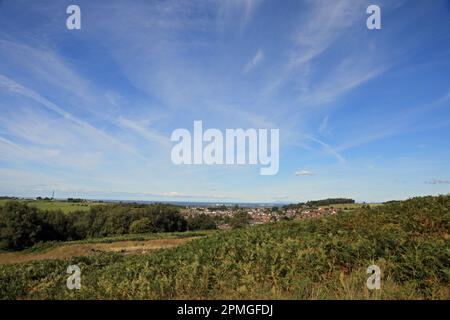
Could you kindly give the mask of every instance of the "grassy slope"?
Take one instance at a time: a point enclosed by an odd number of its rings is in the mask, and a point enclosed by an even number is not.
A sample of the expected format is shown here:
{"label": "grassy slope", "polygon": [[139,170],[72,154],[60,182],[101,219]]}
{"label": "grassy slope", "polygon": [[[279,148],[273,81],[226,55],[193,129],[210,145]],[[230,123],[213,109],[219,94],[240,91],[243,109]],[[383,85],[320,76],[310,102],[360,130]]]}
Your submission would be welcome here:
{"label": "grassy slope", "polygon": [[[116,254],[106,254],[96,257],[74,258],[62,261],[53,260],[0,266],[0,297],[9,299],[22,298],[93,299],[103,298],[118,299],[142,298],[147,299],[210,298],[329,299],[377,298],[392,299],[449,299],[450,259],[449,240],[450,196],[412,199],[402,203],[355,211],[325,218],[296,222],[286,222],[218,233],[186,244],[175,249],[161,250],[151,254],[124,256]],[[78,264],[82,271],[82,288],[78,291],[71,291],[66,288],[66,267],[71,264]],[[366,268],[372,264],[377,264],[382,270],[382,290],[370,291],[366,288]]]}

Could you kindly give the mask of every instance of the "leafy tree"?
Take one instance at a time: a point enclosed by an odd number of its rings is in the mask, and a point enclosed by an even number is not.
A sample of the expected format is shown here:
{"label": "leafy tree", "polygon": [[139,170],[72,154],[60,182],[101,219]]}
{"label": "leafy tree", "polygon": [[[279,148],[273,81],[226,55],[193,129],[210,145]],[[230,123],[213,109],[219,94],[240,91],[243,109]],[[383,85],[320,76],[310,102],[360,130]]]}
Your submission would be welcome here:
{"label": "leafy tree", "polygon": [[138,220],[133,221],[130,225],[129,230],[130,233],[140,233],[155,232],[156,230],[153,224],[153,223],[152,219],[148,217],[145,217]]}
{"label": "leafy tree", "polygon": [[108,235],[119,234],[125,234],[128,232],[130,224],[133,222],[133,216],[127,212],[126,208],[122,208],[115,210],[106,215],[105,224],[104,222],[103,229],[104,233]]}
{"label": "leafy tree", "polygon": [[154,221],[154,225],[159,232],[164,232],[187,231],[187,222],[178,212],[172,211],[168,211],[164,213],[158,213],[155,217]]}
{"label": "leafy tree", "polygon": [[216,222],[214,218],[208,215],[204,214],[198,214],[187,219],[187,224],[188,230],[203,230],[216,229],[217,227]]}
{"label": "leafy tree", "polygon": [[230,221],[230,226],[233,228],[242,228],[249,225],[251,221],[251,216],[247,213],[242,211],[240,212],[239,212],[232,217]]}
{"label": "leafy tree", "polygon": [[23,203],[15,201],[11,201],[6,203],[1,209],[0,214],[0,241],[4,248],[7,249],[19,250],[33,245],[43,239],[44,232],[43,234],[42,222],[39,218],[38,213],[38,209],[30,207]]}
{"label": "leafy tree", "polygon": [[38,217],[41,222],[42,230],[42,240],[46,241],[53,240],[58,240],[62,241],[65,240],[72,239],[72,235],[70,231],[70,222],[68,218],[61,210],[55,211],[48,211],[44,211],[38,212]]}

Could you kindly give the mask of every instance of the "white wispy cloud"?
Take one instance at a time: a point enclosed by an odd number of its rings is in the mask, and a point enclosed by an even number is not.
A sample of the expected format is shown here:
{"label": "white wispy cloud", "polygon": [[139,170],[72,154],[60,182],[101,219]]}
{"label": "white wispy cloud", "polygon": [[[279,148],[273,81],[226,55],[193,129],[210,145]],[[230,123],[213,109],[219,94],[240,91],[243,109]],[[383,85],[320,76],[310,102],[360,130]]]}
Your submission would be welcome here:
{"label": "white wispy cloud", "polygon": [[24,149],[20,146],[7,139],[3,137],[0,137],[0,142],[8,146],[16,149],[20,151],[24,151]]}
{"label": "white wispy cloud", "polygon": [[253,57],[248,61],[243,70],[244,74],[246,74],[256,67],[260,64],[264,57],[264,54],[262,50],[260,48]]}
{"label": "white wispy cloud", "polygon": [[[20,74],[24,75],[23,79],[37,86],[44,84],[49,87],[55,87],[63,92],[84,102],[91,105],[91,109],[97,107],[92,104],[95,94],[92,94],[91,82],[80,76],[70,65],[70,63],[56,53],[51,49],[40,44],[32,42],[35,46],[11,40],[0,39],[0,55],[4,67],[11,73]],[[29,85],[25,82],[24,86]]]}
{"label": "white wispy cloud", "polygon": [[300,170],[302,171],[298,171],[294,173],[297,176],[310,176],[314,175],[314,173],[307,170]]}
{"label": "white wispy cloud", "polygon": [[0,74],[0,86],[10,91],[35,101],[39,104],[56,113],[66,119],[78,125],[88,132],[94,137],[98,138],[113,144],[127,151],[132,153],[137,154],[136,150],[113,137],[108,134],[73,115],[65,110],[54,103],[41,96],[37,93],[30,89],[24,86],[5,76]]}
{"label": "white wispy cloud", "polygon": [[335,157],[341,164],[345,164],[347,162],[345,158],[334,148],[330,145],[321,140],[311,136],[306,135],[305,138],[305,139],[310,140],[320,145],[326,153],[331,155]]}
{"label": "white wispy cloud", "polygon": [[341,152],[383,139],[408,132],[424,131],[430,128],[438,128],[449,124],[448,120],[444,119],[442,123],[434,123],[430,125],[424,125],[422,120],[426,115],[434,112],[446,104],[444,103],[450,98],[450,94],[445,93],[433,101],[425,104],[413,107],[409,107],[407,114],[403,110],[393,113],[381,115],[375,125],[364,129],[364,131],[361,130],[359,135],[345,141],[338,145],[335,149],[337,152]]}
{"label": "white wispy cloud", "polygon": [[305,64],[318,56],[328,49],[340,36],[358,20],[358,13],[365,4],[339,0],[331,2],[319,0],[320,1],[312,1],[308,2],[308,9],[301,16],[299,25],[293,37],[295,44],[295,50],[292,54],[291,58],[289,62],[291,67]]}
{"label": "white wispy cloud", "polygon": [[[298,109],[324,104],[328,104],[359,87],[365,83],[378,77],[390,69],[401,53],[385,49],[386,53],[381,53],[374,50],[363,29],[357,26],[361,23],[360,13],[365,11],[365,2],[354,2],[338,0],[333,2],[319,0],[307,2],[307,9],[299,15],[299,26],[292,34],[293,44],[285,61],[272,76],[270,81],[266,87],[264,93],[271,95],[281,90],[287,86],[295,85]],[[323,57],[334,49],[346,52],[345,54],[339,54]],[[321,69],[322,63],[331,64],[325,73]],[[352,50],[356,46],[360,47],[358,51]]]}
{"label": "white wispy cloud", "polygon": [[219,0],[217,2],[221,28],[224,29],[228,23],[235,23],[237,16],[239,21],[239,26],[241,30],[248,24],[250,20],[253,16],[258,7],[264,0]]}
{"label": "white wispy cloud", "polygon": [[331,2],[319,0],[320,1],[307,1],[308,9],[300,13],[298,27],[294,31],[291,37],[293,41],[293,45],[290,50],[285,64],[281,66],[280,70],[266,89],[269,92],[280,88],[287,82],[300,78],[299,83],[303,83],[303,91],[307,91],[309,86],[310,63],[317,58],[332,46],[336,41],[340,37],[357,21],[358,15],[358,11],[363,7],[363,3],[357,3],[339,0]]}
{"label": "white wispy cloud", "polygon": [[151,142],[155,142],[165,148],[170,148],[171,144],[169,137],[167,135],[163,135],[154,130],[135,121],[130,120],[123,117],[118,117],[118,123],[121,127],[130,129],[136,132],[140,135],[146,139]]}
{"label": "white wispy cloud", "polygon": [[329,116],[328,115],[324,117],[320,125],[319,130],[318,130],[321,135],[323,135],[327,133],[329,129],[329,125],[328,124],[329,120]]}
{"label": "white wispy cloud", "polygon": [[343,61],[334,69],[329,72],[327,77],[315,84],[302,94],[298,101],[305,105],[314,105],[328,103],[335,101],[337,98],[347,93],[368,81],[386,72],[392,66],[389,64],[385,64],[377,65],[368,59],[364,62],[360,59],[353,57]]}
{"label": "white wispy cloud", "polygon": [[428,181],[425,181],[426,184],[430,184],[434,185],[439,184],[450,184],[450,180],[436,179],[432,179]]}

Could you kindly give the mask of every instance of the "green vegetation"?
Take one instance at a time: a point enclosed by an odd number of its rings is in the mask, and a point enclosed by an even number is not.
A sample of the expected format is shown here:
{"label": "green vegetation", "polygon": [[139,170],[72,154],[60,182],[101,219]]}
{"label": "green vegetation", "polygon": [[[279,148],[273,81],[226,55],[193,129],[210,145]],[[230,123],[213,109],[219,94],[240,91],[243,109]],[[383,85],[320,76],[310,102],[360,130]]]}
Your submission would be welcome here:
{"label": "green vegetation", "polygon": [[226,205],[222,204],[223,205],[213,207],[209,207],[208,210],[211,211],[225,211],[229,209]]}
{"label": "green vegetation", "polygon": [[329,208],[333,208],[345,211],[349,211],[359,209],[366,207],[374,207],[381,206],[384,204],[378,203],[366,203],[368,204],[360,203],[356,203],[352,204],[335,204],[323,206],[320,207],[325,209]]}
{"label": "green vegetation", "polygon": [[34,246],[25,250],[13,252],[0,251],[0,264],[15,264],[35,261],[56,259],[59,260],[85,256],[97,256],[102,254],[114,252],[127,255],[132,254],[142,254],[156,250],[175,247],[197,238],[210,234],[215,231],[188,231],[177,233],[153,233],[117,236],[105,238],[99,238],[65,242],[44,242]]}
{"label": "green vegetation", "polygon": [[129,232],[132,233],[142,233],[153,232],[154,228],[152,219],[148,217],[145,217],[138,220],[133,221],[130,225],[129,228]]}
{"label": "green vegetation", "polygon": [[131,233],[152,232],[170,232],[187,230],[187,222],[178,212],[178,207],[164,204],[141,205],[137,204],[114,204],[94,206],[88,211],[78,211],[65,214],[61,211],[43,211],[19,201],[8,201],[0,209],[0,249],[19,250],[32,246],[40,242],[75,240]]}
{"label": "green vegetation", "polygon": [[309,201],[305,203],[291,204],[283,206],[282,208],[286,210],[289,209],[293,209],[312,208],[330,206],[341,205],[345,204],[346,205],[350,205],[355,204],[355,200],[351,199],[343,198],[328,198],[321,200]]}
{"label": "green vegetation", "polygon": [[217,225],[215,219],[209,215],[203,214],[199,214],[192,217],[188,217],[187,222],[188,230],[212,230],[217,228]]}
{"label": "green vegetation", "polygon": [[[450,249],[449,242],[450,196],[418,198],[371,208],[365,207],[334,216],[300,221],[292,221],[238,229],[224,232],[214,232],[210,235],[175,248],[160,250],[150,254],[136,255],[103,254],[95,257],[74,258],[67,260],[50,260],[0,266],[0,297],[7,299],[180,299],[184,298],[215,299],[225,298],[270,299],[446,299],[450,299]],[[366,268],[374,263],[382,269],[382,290],[369,291],[366,286]],[[69,264],[77,264],[82,270],[82,290],[67,290],[66,285],[67,276],[66,269]]]}
{"label": "green vegetation", "polygon": [[334,204],[351,204],[355,203],[355,200],[351,199],[343,198],[330,198],[322,200],[310,201],[306,202],[306,205],[311,207],[318,206],[322,206]]}
{"label": "green vegetation", "polygon": [[242,228],[247,226],[250,224],[251,218],[249,214],[245,212],[242,211],[237,213],[230,219],[229,223],[230,225],[233,229]]}
{"label": "green vegetation", "polygon": [[74,202],[54,200],[27,200],[11,199],[7,198],[3,199],[0,198],[0,208],[6,203],[11,200],[16,200],[26,204],[31,207],[35,207],[41,210],[50,210],[61,211],[65,213],[68,213],[76,211],[88,211],[92,205],[93,206],[101,204],[100,202]]}
{"label": "green vegetation", "polygon": [[[88,243],[110,243],[122,241],[141,241],[161,239],[178,239],[194,237],[201,237],[205,236],[210,235],[218,231],[210,230],[199,230],[195,231],[171,232],[148,233],[117,235],[113,236],[97,238],[90,238],[82,240],[78,240],[65,242],[59,242],[53,243],[56,245],[79,244]],[[36,246],[29,249],[27,250],[33,250]]]}
{"label": "green vegetation", "polygon": [[[137,241],[181,239],[186,238],[206,236],[218,231],[210,230],[198,230],[196,231],[170,232],[146,233],[133,233],[96,238],[89,238],[81,240],[63,241],[53,241],[41,242],[33,246],[20,251],[18,253],[34,253],[39,252],[41,253],[61,246],[65,246],[75,244],[85,244],[108,243],[114,243],[124,241]],[[0,250],[0,254],[10,252]]]}

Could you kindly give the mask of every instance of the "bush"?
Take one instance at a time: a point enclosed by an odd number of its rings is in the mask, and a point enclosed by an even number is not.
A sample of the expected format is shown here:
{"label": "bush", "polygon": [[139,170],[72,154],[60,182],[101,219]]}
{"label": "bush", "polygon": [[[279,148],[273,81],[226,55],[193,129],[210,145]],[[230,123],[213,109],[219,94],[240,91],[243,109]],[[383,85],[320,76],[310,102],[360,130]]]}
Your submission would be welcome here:
{"label": "bush", "polygon": [[16,201],[12,201],[6,203],[0,210],[0,240],[5,249],[19,250],[31,246],[40,241],[44,238],[43,223],[39,217],[37,208],[29,208],[26,204]]}
{"label": "bush", "polygon": [[166,212],[162,212],[155,215],[154,222],[155,227],[157,232],[164,232],[187,231],[187,222],[178,212],[172,211],[168,211]]}
{"label": "bush", "polygon": [[236,214],[230,219],[230,226],[234,229],[238,228],[242,228],[250,224],[251,218],[249,214],[245,212],[240,212]]}
{"label": "bush", "polygon": [[145,217],[138,220],[133,221],[130,225],[129,230],[130,233],[140,233],[155,232],[156,230],[153,224],[152,219],[148,217]]}
{"label": "bush", "polygon": [[204,214],[198,214],[187,219],[187,224],[188,230],[209,230],[216,229],[217,227],[216,223],[214,218],[208,215]]}

